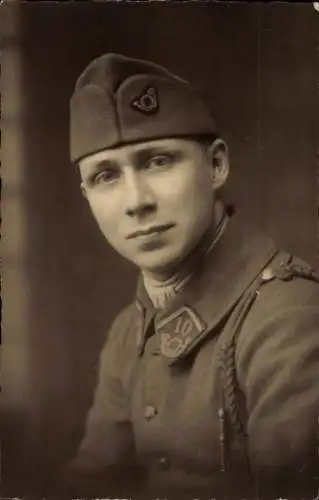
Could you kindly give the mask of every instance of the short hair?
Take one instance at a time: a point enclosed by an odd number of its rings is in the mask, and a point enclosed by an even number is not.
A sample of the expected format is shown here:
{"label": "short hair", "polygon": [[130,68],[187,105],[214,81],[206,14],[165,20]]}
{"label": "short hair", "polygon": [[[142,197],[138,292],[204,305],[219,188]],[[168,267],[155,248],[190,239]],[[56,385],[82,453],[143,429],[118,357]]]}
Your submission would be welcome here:
{"label": "short hair", "polygon": [[207,148],[217,139],[221,137],[217,134],[211,135],[213,134],[207,134],[205,135],[195,135],[190,137],[191,139],[192,140],[200,144],[204,147],[205,150]]}

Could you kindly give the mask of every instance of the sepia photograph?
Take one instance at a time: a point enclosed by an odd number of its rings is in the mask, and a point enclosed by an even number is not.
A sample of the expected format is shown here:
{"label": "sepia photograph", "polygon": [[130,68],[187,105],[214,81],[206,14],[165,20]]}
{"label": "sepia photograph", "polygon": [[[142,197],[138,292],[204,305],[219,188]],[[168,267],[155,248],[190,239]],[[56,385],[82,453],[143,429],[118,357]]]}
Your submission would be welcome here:
{"label": "sepia photograph", "polygon": [[2,393],[1,498],[69,500],[75,499],[202,500],[315,500],[319,498],[319,133],[318,3],[278,2],[124,1],[4,2],[1,6],[2,49],[1,54],[2,306]]}

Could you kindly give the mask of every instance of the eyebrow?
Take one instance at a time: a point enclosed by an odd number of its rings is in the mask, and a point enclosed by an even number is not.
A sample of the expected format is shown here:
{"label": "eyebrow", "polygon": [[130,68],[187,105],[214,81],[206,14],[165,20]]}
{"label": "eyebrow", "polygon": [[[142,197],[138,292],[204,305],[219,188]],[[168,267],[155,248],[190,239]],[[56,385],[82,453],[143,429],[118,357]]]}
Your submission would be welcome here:
{"label": "eyebrow", "polygon": [[149,148],[134,152],[133,155],[134,160],[133,161],[134,163],[138,162],[138,163],[142,162],[142,163],[149,159],[151,157],[156,155],[167,154],[167,153],[174,154],[175,150],[169,146],[158,146],[154,145],[156,146],[150,146]]}

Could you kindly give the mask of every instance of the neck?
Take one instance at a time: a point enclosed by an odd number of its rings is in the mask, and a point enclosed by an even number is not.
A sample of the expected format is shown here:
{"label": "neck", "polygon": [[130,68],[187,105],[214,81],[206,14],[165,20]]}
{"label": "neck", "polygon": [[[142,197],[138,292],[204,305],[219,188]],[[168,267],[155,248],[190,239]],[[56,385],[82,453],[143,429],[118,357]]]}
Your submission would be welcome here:
{"label": "neck", "polygon": [[191,277],[196,267],[196,262],[198,262],[211,250],[223,231],[227,218],[224,205],[220,200],[215,203],[212,220],[210,225],[204,232],[199,242],[183,261],[179,263],[176,268],[165,273],[152,273],[143,270],[142,273],[145,287],[155,307],[161,308],[179,292]]}

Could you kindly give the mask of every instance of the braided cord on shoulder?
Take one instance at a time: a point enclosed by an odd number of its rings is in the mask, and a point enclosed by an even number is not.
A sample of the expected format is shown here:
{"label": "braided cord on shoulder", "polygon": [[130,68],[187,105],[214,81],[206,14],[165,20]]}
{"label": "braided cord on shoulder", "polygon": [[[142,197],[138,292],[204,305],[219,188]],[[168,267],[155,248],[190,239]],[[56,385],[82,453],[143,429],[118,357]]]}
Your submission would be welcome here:
{"label": "braided cord on shoulder", "polygon": [[257,280],[244,296],[237,307],[237,311],[233,315],[232,319],[227,325],[227,329],[231,335],[225,335],[227,340],[223,345],[220,352],[221,356],[220,359],[222,376],[223,388],[224,402],[229,420],[235,436],[240,441],[246,440],[247,436],[244,423],[239,409],[238,400],[238,393],[240,389],[237,381],[235,356],[236,346],[236,337],[240,330],[242,323],[255,299],[260,285],[260,280]]}

